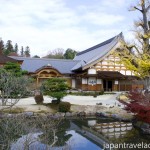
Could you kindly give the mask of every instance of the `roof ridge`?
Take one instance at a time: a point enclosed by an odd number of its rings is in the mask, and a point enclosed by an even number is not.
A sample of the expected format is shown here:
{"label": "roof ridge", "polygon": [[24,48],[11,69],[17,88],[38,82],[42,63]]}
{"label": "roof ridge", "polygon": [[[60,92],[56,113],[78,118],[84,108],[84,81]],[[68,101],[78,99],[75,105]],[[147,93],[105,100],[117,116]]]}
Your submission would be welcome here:
{"label": "roof ridge", "polygon": [[112,42],[113,40],[119,37],[123,38],[121,37],[123,37],[122,32],[117,35],[111,38],[96,45],[87,49],[80,52],[75,55],[78,56],[82,54],[86,53],[93,50],[94,49],[99,48],[97,47],[101,47]]}
{"label": "roof ridge", "polygon": [[46,58],[36,58],[26,57],[22,57],[12,56],[10,57],[9,55],[9,57],[14,59],[17,58],[22,59],[20,58],[25,59],[30,59],[35,60],[33,59],[38,60],[38,59],[41,60],[45,60],[58,61],[75,61],[73,62],[77,61],[76,62],[80,60],[65,59],[60,59]]}

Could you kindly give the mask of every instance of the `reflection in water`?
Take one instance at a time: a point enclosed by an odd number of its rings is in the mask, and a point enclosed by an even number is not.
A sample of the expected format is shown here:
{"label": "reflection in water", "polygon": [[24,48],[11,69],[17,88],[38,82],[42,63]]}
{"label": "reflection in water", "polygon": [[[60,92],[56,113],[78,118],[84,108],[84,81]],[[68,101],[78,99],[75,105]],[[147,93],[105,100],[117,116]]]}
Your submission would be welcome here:
{"label": "reflection in water", "polygon": [[70,144],[68,143],[73,143],[71,145],[71,149],[74,150],[98,150],[102,149],[98,146],[94,144],[90,141],[84,137],[72,130],[70,131],[66,132],[73,135],[69,140],[67,143]]}
{"label": "reflection in water", "polygon": [[88,120],[88,126],[91,127],[95,125],[96,125],[97,121],[95,120]]}
{"label": "reflection in water", "polygon": [[11,146],[11,150],[22,150],[26,149],[33,150],[64,150],[82,150],[101,150],[101,148],[84,137],[77,133],[73,130],[69,130],[71,131],[66,131],[66,135],[72,135],[70,139],[63,145],[65,146],[56,146],[52,147],[46,144],[40,142],[40,140],[39,136],[44,133],[30,133],[27,135],[25,135],[20,138],[14,143]]}
{"label": "reflection in water", "polygon": [[[14,118],[7,118],[0,121],[0,149],[5,150],[5,149],[16,150],[26,150],[24,149],[31,150],[101,150],[101,148],[95,143],[100,144],[100,142],[95,141],[93,137],[87,136],[86,129],[81,127],[86,127],[90,126],[90,130],[95,130],[97,134],[100,133],[114,143],[124,143],[122,142],[131,143],[141,143],[142,141],[146,143],[150,141],[150,139],[144,135],[139,134],[138,130],[133,128],[131,123],[117,122],[114,120],[108,120],[104,118],[86,118],[86,119],[54,120],[46,118],[40,118],[38,117],[33,119],[22,119],[22,122],[19,117],[19,119],[14,120]],[[53,131],[55,131],[56,142],[54,144],[54,135]]]}
{"label": "reflection in water", "polygon": [[99,133],[104,135],[105,137],[109,139],[114,138],[121,138],[125,136],[128,131],[132,130],[133,126],[132,128],[132,123],[126,122],[115,122],[111,123],[111,122],[109,123],[100,123],[94,124],[96,125],[92,128],[95,130]]}
{"label": "reflection in water", "polygon": [[50,149],[50,146],[47,145],[40,142],[39,138],[39,134],[40,135],[44,133],[30,133],[26,135],[24,135],[20,138],[14,143],[11,145],[11,150],[23,150],[27,149],[32,150],[37,150],[35,149],[43,150]]}

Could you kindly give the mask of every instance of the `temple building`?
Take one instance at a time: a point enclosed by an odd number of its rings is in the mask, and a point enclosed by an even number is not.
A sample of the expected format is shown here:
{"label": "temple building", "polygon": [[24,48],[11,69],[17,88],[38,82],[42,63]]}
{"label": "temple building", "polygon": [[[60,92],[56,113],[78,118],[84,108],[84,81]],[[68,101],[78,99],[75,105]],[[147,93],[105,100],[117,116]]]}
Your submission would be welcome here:
{"label": "temple building", "polygon": [[49,78],[56,77],[61,77],[66,78],[69,84],[72,89],[79,89],[87,91],[102,91],[100,90],[109,91],[128,91],[137,87],[142,89],[143,87],[140,81],[138,81],[133,72],[127,69],[126,69],[124,65],[119,63],[119,57],[116,57],[115,53],[116,49],[120,47],[120,41],[124,39],[121,32],[120,34],[99,44],[80,52],[75,56],[74,60],[58,59],[39,58],[19,57],[12,56],[10,57],[18,61],[23,61],[21,68],[29,72],[29,75],[35,78],[37,88],[45,80]]}

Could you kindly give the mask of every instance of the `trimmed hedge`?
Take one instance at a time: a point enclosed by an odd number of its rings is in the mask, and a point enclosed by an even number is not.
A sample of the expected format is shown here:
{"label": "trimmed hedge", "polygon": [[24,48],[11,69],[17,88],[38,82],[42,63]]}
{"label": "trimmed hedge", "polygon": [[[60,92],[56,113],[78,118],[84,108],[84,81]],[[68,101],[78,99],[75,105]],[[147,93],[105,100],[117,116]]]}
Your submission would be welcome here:
{"label": "trimmed hedge", "polygon": [[76,93],[71,92],[69,93],[70,95],[83,96],[94,96],[95,97],[99,95],[103,95],[104,93],[104,91],[98,91],[100,92],[97,91],[93,92],[95,91],[91,92],[74,92]]}
{"label": "trimmed hedge", "polygon": [[71,104],[68,102],[60,102],[58,106],[59,113],[60,112],[69,112],[70,110]]}

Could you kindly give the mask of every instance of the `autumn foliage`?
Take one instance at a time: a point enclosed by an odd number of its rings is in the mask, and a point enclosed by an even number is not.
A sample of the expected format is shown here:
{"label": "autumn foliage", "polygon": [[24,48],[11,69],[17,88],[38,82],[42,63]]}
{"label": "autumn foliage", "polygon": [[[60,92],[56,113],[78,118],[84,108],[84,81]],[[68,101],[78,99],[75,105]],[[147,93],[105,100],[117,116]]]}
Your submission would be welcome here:
{"label": "autumn foliage", "polygon": [[136,119],[147,123],[150,123],[150,92],[143,92],[136,90],[132,91],[131,91],[128,96],[130,100],[130,102],[126,102],[122,100],[118,100],[125,105],[125,110],[128,110],[126,111],[134,113]]}

